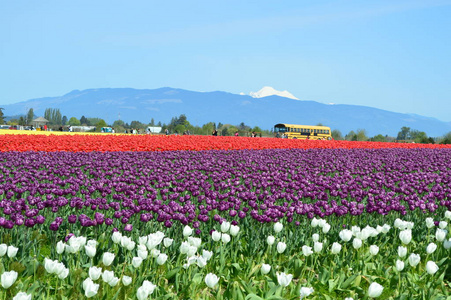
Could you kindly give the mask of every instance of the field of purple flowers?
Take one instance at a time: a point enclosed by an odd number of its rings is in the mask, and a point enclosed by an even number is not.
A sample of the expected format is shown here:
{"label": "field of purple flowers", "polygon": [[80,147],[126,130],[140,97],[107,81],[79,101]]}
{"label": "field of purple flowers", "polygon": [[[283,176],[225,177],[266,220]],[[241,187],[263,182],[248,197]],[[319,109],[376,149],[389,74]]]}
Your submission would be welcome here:
{"label": "field of purple flowers", "polygon": [[[159,282],[158,275],[174,272],[154,294],[163,299],[167,295],[200,299],[235,297],[239,299],[293,299],[310,295],[319,299],[376,297],[398,299],[405,297],[449,297],[449,241],[448,224],[443,217],[451,208],[451,152],[447,149],[271,149],[267,150],[134,152],[2,152],[0,156],[0,246],[16,243],[19,261],[1,261],[0,274],[16,268],[23,280],[16,280],[15,291],[39,291],[32,280],[39,268],[46,268],[44,258],[57,256],[68,264],[56,247],[58,241],[68,243],[81,235],[99,241],[90,245],[102,245],[107,252],[115,244],[104,237],[116,231],[136,241],[141,236],[158,232],[175,241],[172,247],[179,248],[187,236],[183,228],[193,228],[188,236],[206,241],[205,250],[217,254],[219,260],[209,271],[223,272],[214,285],[205,277],[205,285],[192,290],[183,285],[195,280],[196,272],[182,275],[178,280],[174,274],[183,270],[180,257],[169,258],[164,270],[157,269],[156,274],[146,276],[146,271],[126,272],[128,254],[121,254],[122,276],[130,278],[139,273],[133,295],[148,278]],[[397,273],[390,273],[394,268],[397,249],[398,236],[411,254],[426,251],[427,242],[438,241],[440,250],[435,253],[439,271],[430,273],[426,261],[403,280],[400,275],[403,268],[396,267]],[[366,249],[384,248],[388,257],[379,259],[377,265],[366,257],[366,263],[361,266],[359,256],[345,250],[341,260],[336,260],[336,242],[346,242],[344,230],[351,232],[357,244],[375,238]],[[67,289],[78,285],[86,297],[106,295],[120,299],[128,299],[121,288],[111,284],[97,292],[94,281],[85,283],[74,277],[53,291],[69,300]],[[73,268],[82,270],[103,262],[95,251],[92,257],[80,258],[80,262],[72,262]],[[440,282],[432,286],[421,285],[426,294],[416,290],[426,270]],[[229,231],[220,229],[223,223],[239,229],[240,242],[221,237]],[[262,270],[255,284],[240,282],[245,279],[252,281],[253,268],[267,268],[269,260],[274,260],[272,272]],[[320,252],[327,247],[332,248],[330,254],[312,259],[306,248],[309,242]],[[274,223],[282,224],[286,235],[271,243]],[[355,226],[369,226],[375,230],[379,224],[378,233],[362,236]],[[405,241],[400,235],[408,230],[416,242]],[[314,237],[318,219],[322,239]],[[390,288],[383,289],[371,284],[377,281]],[[232,254],[224,259],[226,243]],[[280,278],[290,271],[295,278]],[[3,295],[14,295],[8,286]],[[223,244],[217,247],[213,242],[222,239]],[[348,251],[361,249],[353,244]],[[205,292],[210,288],[217,288],[215,293]],[[378,234],[386,234],[387,238],[381,239]],[[324,271],[324,264],[332,266]],[[147,247],[150,252],[156,247]]]}

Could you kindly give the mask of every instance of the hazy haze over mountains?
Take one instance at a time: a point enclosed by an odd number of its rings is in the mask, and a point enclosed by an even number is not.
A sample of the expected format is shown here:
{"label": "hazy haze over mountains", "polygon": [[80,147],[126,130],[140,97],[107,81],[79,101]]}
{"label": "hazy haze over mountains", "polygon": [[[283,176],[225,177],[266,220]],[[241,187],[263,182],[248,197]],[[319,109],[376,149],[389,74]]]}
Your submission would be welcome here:
{"label": "hazy haze over mountains", "polygon": [[237,125],[242,122],[250,126],[258,126],[264,129],[271,129],[276,123],[306,124],[315,125],[319,123],[341,131],[343,136],[352,130],[365,129],[369,137],[379,134],[396,136],[402,126],[406,126],[416,130],[424,131],[431,137],[441,136],[451,131],[451,123],[444,122],[430,117],[392,112],[365,106],[336,104],[332,105],[313,101],[299,100],[287,91],[281,92],[269,87],[265,87],[258,92],[247,95],[240,95],[220,91],[210,92],[198,92],[167,87],[155,89],[110,88],[76,90],[59,97],[39,98],[8,105],[3,105],[5,116],[24,114],[32,107],[37,116],[43,116],[45,108],[59,108],[62,114],[69,118],[74,117],[78,118],[82,116],[103,118],[109,125],[119,119],[129,123],[134,120],[149,124],[152,118],[157,122],[169,123],[172,117],[185,114],[189,122],[194,125],[202,125],[208,122],[212,122]]}

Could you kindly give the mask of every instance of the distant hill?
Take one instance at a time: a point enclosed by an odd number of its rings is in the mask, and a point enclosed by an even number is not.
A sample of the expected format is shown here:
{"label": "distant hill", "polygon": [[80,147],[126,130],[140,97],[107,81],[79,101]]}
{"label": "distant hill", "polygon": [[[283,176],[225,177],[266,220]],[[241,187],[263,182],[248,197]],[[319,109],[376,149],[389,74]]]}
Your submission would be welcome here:
{"label": "distant hill", "polygon": [[185,114],[189,122],[194,125],[202,125],[208,122],[219,122],[233,124],[238,124],[242,122],[250,126],[258,126],[264,129],[269,129],[278,123],[307,124],[315,125],[319,123],[341,131],[343,136],[352,130],[365,129],[369,137],[379,134],[396,136],[402,126],[426,132],[429,136],[438,137],[451,131],[451,123],[443,122],[437,119],[418,115],[397,113],[365,106],[349,105],[330,105],[312,101],[295,100],[274,95],[261,98],[255,98],[248,95],[239,95],[220,91],[212,92],[197,92],[166,87],[157,89],[105,88],[100,89],[76,90],[59,97],[39,98],[8,105],[2,105],[6,116],[26,114],[28,108],[33,108],[35,115],[42,117],[46,108],[59,108],[62,114],[68,117],[97,117],[102,118],[110,124],[119,119],[129,123],[134,120],[149,123],[152,117],[156,122],[169,123],[172,117]]}

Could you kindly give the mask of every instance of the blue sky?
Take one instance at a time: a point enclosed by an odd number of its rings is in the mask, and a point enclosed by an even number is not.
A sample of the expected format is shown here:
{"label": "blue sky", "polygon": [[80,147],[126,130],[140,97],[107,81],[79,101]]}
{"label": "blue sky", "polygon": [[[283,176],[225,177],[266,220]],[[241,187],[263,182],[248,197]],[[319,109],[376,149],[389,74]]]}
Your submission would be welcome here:
{"label": "blue sky", "polygon": [[218,1],[214,0],[202,1],[117,1],[113,0],[39,1],[0,1],[0,105],[42,97],[63,95],[75,89],[114,87],[148,88],[171,87],[199,91],[225,91],[233,93],[256,91],[265,86],[271,86],[278,90],[287,90],[300,99],[330,103],[364,105],[398,112],[411,113],[434,117],[444,121],[451,121],[450,107],[451,95],[451,0],[366,1],[265,1]]}

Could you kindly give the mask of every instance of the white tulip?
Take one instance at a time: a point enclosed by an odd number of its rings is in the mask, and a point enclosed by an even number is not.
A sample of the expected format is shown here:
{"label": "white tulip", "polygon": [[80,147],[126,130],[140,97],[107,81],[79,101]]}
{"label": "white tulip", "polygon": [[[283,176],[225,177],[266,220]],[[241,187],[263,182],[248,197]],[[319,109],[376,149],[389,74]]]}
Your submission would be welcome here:
{"label": "white tulip", "polygon": [[230,228],[230,235],[233,236],[237,236],[240,230],[240,227],[235,225],[231,225]]}
{"label": "white tulip", "polygon": [[221,232],[224,233],[228,232],[230,228],[231,224],[230,222],[224,221],[223,221],[220,227],[221,227]]}
{"label": "white tulip", "polygon": [[340,244],[336,242],[334,242],[331,248],[331,253],[334,254],[338,254],[341,250],[342,247],[341,244]]}
{"label": "white tulip", "polygon": [[439,228],[444,229],[448,226],[448,223],[445,221],[440,221],[439,224]]}
{"label": "white tulip", "polygon": [[205,276],[205,282],[208,287],[213,288],[216,286],[219,281],[219,279],[215,274],[211,273],[210,273]]}
{"label": "white tulip", "polygon": [[195,255],[197,251],[197,248],[193,246],[189,246],[186,255],[190,257],[191,256]]}
{"label": "white tulip", "polygon": [[191,236],[193,232],[193,230],[190,226],[186,225],[183,230],[183,236],[186,237]]}
{"label": "white tulip", "polygon": [[277,279],[280,286],[285,287],[289,285],[291,281],[293,276],[292,274],[278,273],[277,274]]}
{"label": "white tulip", "polygon": [[90,278],[94,281],[100,278],[100,277],[102,273],[102,268],[93,266],[89,268],[88,272],[89,278]]}
{"label": "white tulip", "polygon": [[206,259],[207,261],[212,257],[213,253],[214,252],[210,251],[203,249],[202,252],[202,257]]}
{"label": "white tulip", "polygon": [[4,256],[6,254],[8,246],[5,244],[0,244],[0,257]]}
{"label": "white tulip", "polygon": [[137,289],[137,293],[136,295],[138,300],[147,300],[149,296],[149,292],[148,291],[145,287],[142,286]]}
{"label": "white tulip", "polygon": [[406,245],[410,243],[412,239],[412,233],[410,229],[405,229],[407,230],[404,230],[399,233],[399,237],[402,243]]}
{"label": "white tulip", "polygon": [[377,255],[379,251],[379,247],[376,245],[371,245],[369,249],[370,254],[374,256],[375,255]]}
{"label": "white tulip", "polygon": [[103,257],[102,261],[105,266],[110,266],[113,261],[115,257],[115,254],[109,252],[105,252],[103,255]]}
{"label": "white tulip", "polygon": [[445,218],[450,219],[451,219],[451,210],[450,212],[449,210],[445,212]]}
{"label": "white tulip", "polygon": [[138,244],[141,245],[146,245],[148,240],[148,237],[146,236],[142,236],[138,237]]}
{"label": "white tulip", "polygon": [[388,233],[391,228],[391,226],[387,224],[384,224],[382,229],[382,233],[386,234],[387,233]]}
{"label": "white tulip", "polygon": [[11,245],[9,245],[7,250],[7,254],[9,258],[13,258],[17,255],[18,249],[18,248]]}
{"label": "white tulip", "polygon": [[314,252],[316,252],[317,253],[322,251],[323,247],[323,243],[319,242],[314,242]]}
{"label": "white tulip", "polygon": [[354,238],[353,241],[353,245],[354,249],[358,249],[361,248],[362,244],[362,240],[358,239],[359,238]]}
{"label": "white tulip", "polygon": [[451,238],[449,239],[444,241],[443,244],[444,248],[448,250],[449,249],[451,248]]}
{"label": "white tulip", "polygon": [[207,261],[204,257],[200,256],[196,257],[196,263],[198,267],[202,268],[206,266],[207,262]]}
{"label": "white tulip", "polygon": [[141,265],[143,261],[144,260],[140,257],[133,257],[132,260],[132,264],[135,268],[139,268]]}
{"label": "white tulip", "polygon": [[340,231],[339,236],[340,237],[342,241],[346,242],[350,241],[353,235],[352,231],[347,229],[343,229],[345,230]]}
{"label": "white tulip", "polygon": [[63,271],[58,274],[57,275],[60,280],[64,280],[69,274],[69,270],[68,268],[64,268]]}
{"label": "white tulip", "polygon": [[431,275],[435,274],[438,270],[439,268],[436,263],[432,261],[428,261],[426,265],[426,269],[427,273]]}
{"label": "white tulip", "polygon": [[274,229],[275,233],[280,233],[278,232],[282,231],[283,227],[283,224],[279,222],[278,222],[274,224]]}
{"label": "white tulip", "polygon": [[370,284],[368,291],[368,296],[374,298],[375,298],[379,297],[382,293],[384,288],[379,284],[376,282],[374,282]]}
{"label": "white tulip", "polygon": [[269,244],[270,246],[274,244],[275,240],[275,237],[273,236],[268,236],[267,239],[268,246]]}
{"label": "white tulip", "polygon": [[58,262],[57,260],[51,260],[47,258],[45,258],[44,261],[44,266],[46,271],[51,274],[55,273]]}
{"label": "white tulip", "polygon": [[13,271],[5,272],[3,273],[0,278],[1,284],[4,289],[7,289],[13,285],[17,279],[18,275],[18,274],[16,271],[12,270]]}
{"label": "white tulip", "polygon": [[113,271],[105,270],[102,274],[102,280],[106,283],[110,282],[114,277],[114,273]]}
{"label": "white tulip", "polygon": [[399,272],[403,270],[405,266],[404,262],[398,259],[396,262],[396,268],[398,272],[399,270]]}
{"label": "white tulip", "polygon": [[171,246],[173,242],[173,239],[167,237],[163,239],[163,245],[167,248]]}
{"label": "white tulip", "polygon": [[119,278],[118,277],[114,277],[107,283],[112,287],[116,286],[119,282]]}
{"label": "white tulip", "polygon": [[445,232],[447,231],[440,228],[437,228],[437,230],[435,236],[437,241],[441,242],[445,240],[447,232]]}
{"label": "white tulip", "polygon": [[98,291],[99,287],[99,284],[95,284],[89,277],[83,281],[83,288],[85,291],[85,296],[89,298],[90,298],[96,295]]}
{"label": "white tulip", "polygon": [[147,280],[144,280],[142,284],[142,287],[146,289],[149,293],[149,295],[153,293],[156,287],[156,285],[155,285],[151,282]]}
{"label": "white tulip", "polygon": [[96,248],[88,245],[85,245],[85,251],[87,255],[87,256],[91,258],[95,256],[96,252]]}
{"label": "white tulip", "polygon": [[331,225],[327,223],[326,222],[322,228],[323,233],[327,234],[330,230],[331,229]]}
{"label": "white tulip", "polygon": [[284,252],[287,246],[286,243],[282,242],[278,242],[277,247],[277,252],[281,254],[282,253]]}
{"label": "white tulip", "polygon": [[163,253],[160,253],[157,258],[156,261],[158,265],[162,265],[167,261],[168,257],[168,255]]}
{"label": "white tulip", "polygon": [[310,247],[305,245],[303,246],[302,247],[302,251],[304,256],[311,256],[309,255],[313,254],[312,247]]}
{"label": "white tulip", "polygon": [[319,226],[319,220],[314,217],[311,221],[311,225],[312,227],[316,227]]}
{"label": "white tulip", "polygon": [[314,242],[318,242],[319,240],[319,234],[316,233],[312,235],[312,239]]}
{"label": "white tulip", "polygon": [[64,242],[60,241],[59,241],[56,246],[56,250],[58,254],[62,254],[64,251],[66,247],[66,244]]}
{"label": "white tulip", "polygon": [[188,242],[185,241],[181,243],[180,248],[180,253],[182,254],[186,254],[188,251],[190,246]]}
{"label": "white tulip", "polygon": [[202,242],[200,238],[192,237],[188,237],[188,243],[192,246],[193,246],[197,248],[199,248]]}
{"label": "white tulip", "polygon": [[221,239],[224,244],[228,244],[226,243],[230,242],[231,238],[229,234],[225,233],[222,233],[221,238]]}
{"label": "white tulip", "polygon": [[305,297],[307,297],[314,292],[314,289],[311,287],[301,287],[300,292],[300,300],[301,300]]}
{"label": "white tulip", "polygon": [[409,257],[408,259],[409,263],[412,267],[414,267],[419,264],[420,260],[421,260],[420,255],[412,253]]}
{"label": "white tulip", "polygon": [[429,228],[433,228],[435,226],[433,218],[429,217],[425,219],[426,227]]}
{"label": "white tulip", "polygon": [[264,275],[269,273],[271,269],[271,266],[269,264],[265,264],[263,263],[261,267],[261,273]]}
{"label": "white tulip", "polygon": [[437,245],[435,243],[431,243],[427,246],[426,251],[428,254],[432,254],[437,249]]}
{"label": "white tulip", "polygon": [[406,256],[407,254],[407,248],[403,246],[398,246],[398,256],[401,257],[401,258]]}
{"label": "white tulip", "polygon": [[221,239],[221,233],[217,231],[213,231],[212,233],[212,237],[213,241],[217,242],[218,241]]}
{"label": "white tulip", "polygon": [[137,253],[138,256],[144,260],[145,259],[148,257],[148,251],[146,250],[138,250]]}
{"label": "white tulip", "polygon": [[115,244],[119,244],[120,243],[122,238],[122,234],[120,232],[116,231],[117,232],[113,232],[112,236],[112,240]]}
{"label": "white tulip", "polygon": [[32,299],[32,295],[30,294],[28,294],[24,292],[20,292],[14,296],[12,300],[30,300]]}
{"label": "white tulip", "polygon": [[122,282],[124,286],[127,286],[131,284],[132,282],[132,278],[128,276],[124,275],[122,279]]}

